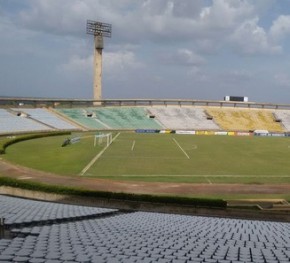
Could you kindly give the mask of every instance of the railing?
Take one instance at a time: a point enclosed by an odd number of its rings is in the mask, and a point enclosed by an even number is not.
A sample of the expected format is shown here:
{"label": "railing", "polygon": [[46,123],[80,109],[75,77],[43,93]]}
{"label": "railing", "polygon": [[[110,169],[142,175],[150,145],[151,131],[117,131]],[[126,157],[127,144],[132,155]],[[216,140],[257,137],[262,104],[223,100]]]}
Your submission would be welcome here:
{"label": "railing", "polygon": [[182,107],[187,106],[205,106],[228,107],[252,108],[271,109],[285,109],[290,110],[290,104],[256,103],[258,102],[240,102],[226,101],[204,100],[173,99],[110,99],[100,100],[78,99],[57,99],[35,98],[6,97],[5,97],[0,97],[0,108],[10,107],[29,108],[47,107],[58,108],[88,107],[96,107],[100,106],[104,107],[109,106],[178,106]]}

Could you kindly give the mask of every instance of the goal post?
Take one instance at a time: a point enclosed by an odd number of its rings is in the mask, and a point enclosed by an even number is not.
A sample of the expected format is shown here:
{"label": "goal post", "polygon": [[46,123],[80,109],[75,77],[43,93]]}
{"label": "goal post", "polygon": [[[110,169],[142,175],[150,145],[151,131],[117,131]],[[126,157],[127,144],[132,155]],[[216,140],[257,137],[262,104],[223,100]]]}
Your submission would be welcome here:
{"label": "goal post", "polygon": [[99,133],[94,136],[94,148],[97,144],[100,145],[104,142],[105,142],[107,147],[112,143],[112,133]]}

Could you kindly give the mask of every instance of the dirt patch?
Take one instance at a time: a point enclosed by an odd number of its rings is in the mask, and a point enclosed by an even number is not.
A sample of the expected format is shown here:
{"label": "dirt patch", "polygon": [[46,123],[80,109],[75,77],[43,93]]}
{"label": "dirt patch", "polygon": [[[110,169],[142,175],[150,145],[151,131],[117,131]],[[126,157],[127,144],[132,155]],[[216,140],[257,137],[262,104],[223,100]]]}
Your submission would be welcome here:
{"label": "dirt patch", "polygon": [[219,195],[242,194],[253,194],[257,195],[274,194],[290,194],[290,184],[272,184],[256,185],[234,184],[201,184],[179,183],[138,182],[120,181],[72,176],[64,176],[40,171],[12,164],[0,159],[0,173],[1,175],[22,180],[29,180],[44,183],[58,185],[78,187],[86,189],[104,191],[150,194],[160,194],[183,195],[208,195],[215,194]]}

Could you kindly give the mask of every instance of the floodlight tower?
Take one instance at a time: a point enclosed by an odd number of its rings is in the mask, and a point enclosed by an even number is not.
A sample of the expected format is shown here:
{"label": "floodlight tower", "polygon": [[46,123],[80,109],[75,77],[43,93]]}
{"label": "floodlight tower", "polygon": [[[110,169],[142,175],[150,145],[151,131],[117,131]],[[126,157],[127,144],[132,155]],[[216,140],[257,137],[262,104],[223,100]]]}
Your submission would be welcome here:
{"label": "floodlight tower", "polygon": [[[104,23],[88,20],[87,19],[86,32],[87,34],[94,35],[94,65],[93,96],[94,100],[101,100],[102,98],[102,51],[104,47],[103,37],[111,37],[111,31],[112,27],[111,24]],[[94,103],[97,104],[99,103]]]}

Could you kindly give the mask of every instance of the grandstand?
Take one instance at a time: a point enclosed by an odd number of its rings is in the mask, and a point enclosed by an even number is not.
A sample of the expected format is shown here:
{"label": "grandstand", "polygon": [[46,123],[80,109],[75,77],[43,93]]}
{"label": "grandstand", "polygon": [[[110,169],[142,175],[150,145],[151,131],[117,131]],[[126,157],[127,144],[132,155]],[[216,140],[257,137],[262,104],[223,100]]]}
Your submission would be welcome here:
{"label": "grandstand", "polygon": [[154,119],[150,119],[146,110],[147,109],[136,107],[129,107],[121,108],[117,107],[99,108],[88,108],[66,109],[57,109],[57,111],[63,114],[67,117],[74,121],[79,123],[88,129],[109,129],[107,130],[117,129],[115,130],[122,129],[130,130],[139,129],[158,129],[163,128]]}
{"label": "grandstand", "polygon": [[62,119],[54,114],[50,112],[45,109],[24,109],[11,108],[7,109],[0,109],[0,134],[11,133],[17,133],[33,131],[41,131],[64,130],[76,130],[80,128],[71,124],[67,121]]}
{"label": "grandstand", "polygon": [[276,121],[281,123],[285,129],[286,131],[290,131],[290,111],[284,110],[276,110],[273,114]]}
{"label": "grandstand", "polygon": [[[61,130],[73,130],[77,129],[77,127],[64,120],[52,113],[46,109],[41,108],[38,108],[34,109],[21,109],[20,113],[24,113],[32,119],[54,129]],[[15,108],[12,108],[12,110],[19,113],[19,109]]]}
{"label": "grandstand", "polygon": [[196,263],[200,262],[213,263],[253,262],[257,263],[268,262],[274,263],[290,261],[289,245],[290,241],[290,224],[286,223],[230,219],[141,212],[127,213],[121,213],[117,210],[92,207],[85,207],[19,199],[0,195],[0,210],[7,219],[6,232],[6,237],[0,237],[0,262],[125,262],[138,262],[142,263],[149,262],[179,262]]}
{"label": "grandstand", "polygon": [[[1,123],[0,124],[0,134],[34,131],[67,130],[119,130],[154,129],[205,131],[245,131],[266,130],[272,132],[278,132],[282,133],[290,130],[290,111],[285,105],[281,106],[277,105],[262,105],[244,104],[223,104],[223,102],[206,102],[192,101],[191,104],[187,101],[163,101],[155,105],[153,101],[104,101],[103,106],[85,107],[81,101],[81,105],[72,106],[69,101],[65,101],[61,104],[54,102],[54,108],[42,106],[46,104],[51,107],[51,102],[38,102],[41,107],[31,105],[27,103],[19,107],[3,107],[0,112]],[[223,105],[217,108],[216,104]]]}
{"label": "grandstand", "polygon": [[4,109],[0,109],[0,133],[26,132],[29,131],[45,131],[52,130],[52,128],[42,123],[37,122],[32,119],[31,119],[24,115],[18,115],[15,113]]}
{"label": "grandstand", "polygon": [[182,129],[188,130],[192,129],[193,130],[220,130],[219,126],[210,118],[209,119],[205,112],[202,108],[190,107],[183,107],[185,108],[171,106],[173,107],[156,107],[148,108],[148,110],[152,116],[153,116],[161,123],[164,128],[168,129],[179,130],[177,129],[184,130]]}
{"label": "grandstand", "polygon": [[273,114],[272,110],[262,109],[246,109],[238,108],[240,109],[234,108],[218,108],[210,107],[206,109],[208,114],[210,114],[223,130],[230,131],[244,131],[265,130],[279,132],[283,132],[285,131],[281,125],[281,124],[276,122]]}

